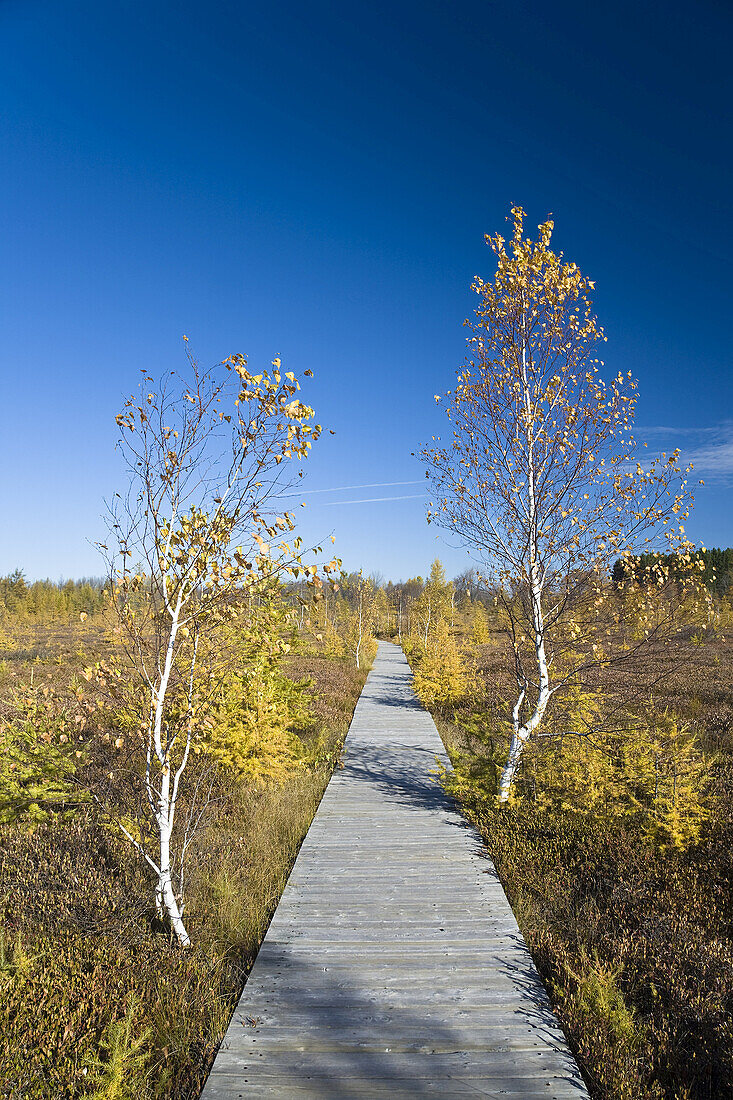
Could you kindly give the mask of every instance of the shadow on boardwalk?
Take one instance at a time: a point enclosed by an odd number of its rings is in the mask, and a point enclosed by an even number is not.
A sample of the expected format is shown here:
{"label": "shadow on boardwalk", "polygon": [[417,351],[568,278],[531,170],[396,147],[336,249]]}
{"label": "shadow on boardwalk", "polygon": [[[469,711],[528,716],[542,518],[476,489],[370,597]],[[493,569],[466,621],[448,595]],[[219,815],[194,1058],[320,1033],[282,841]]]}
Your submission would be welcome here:
{"label": "shadow on boardwalk", "polygon": [[[378,751],[369,751],[362,749],[357,755],[346,754],[344,758],[344,772],[360,783],[367,805],[371,794],[384,795],[384,801],[394,805],[417,806],[430,810],[449,810],[457,816],[461,816],[456,803],[443,789],[439,781],[438,768],[435,754],[427,750],[410,750],[413,757],[413,763],[400,764],[394,760],[386,764]],[[414,756],[422,757],[423,769],[418,771],[414,767]],[[396,744],[395,749],[402,747]]]}
{"label": "shadow on boardwalk", "polygon": [[[381,995],[352,981],[347,967],[335,965],[327,952],[319,965],[306,962],[299,949],[280,944],[264,950],[262,979],[246,989],[201,1100],[257,1100],[268,1097],[290,1100],[365,1100],[369,1097],[408,1100],[456,1097],[580,1099],[587,1095],[569,1057],[563,1077],[553,1074],[563,1053],[563,1041],[550,1008],[537,997],[537,980],[530,961],[524,966],[507,961],[494,974],[512,990],[494,1000],[491,1024],[476,1025],[476,1010],[456,991],[452,997],[436,997],[428,1004],[395,1004],[388,988]],[[546,1066],[548,1052],[556,1065]]]}
{"label": "shadow on boardwalk", "polygon": [[330,783],[297,860],[203,1094],[203,1100],[424,1100],[478,1097],[565,1100],[587,1100],[587,1094],[480,837],[439,784],[437,759],[445,756],[433,720],[412,695],[410,668],[398,647],[382,643],[347,736],[344,765]]}

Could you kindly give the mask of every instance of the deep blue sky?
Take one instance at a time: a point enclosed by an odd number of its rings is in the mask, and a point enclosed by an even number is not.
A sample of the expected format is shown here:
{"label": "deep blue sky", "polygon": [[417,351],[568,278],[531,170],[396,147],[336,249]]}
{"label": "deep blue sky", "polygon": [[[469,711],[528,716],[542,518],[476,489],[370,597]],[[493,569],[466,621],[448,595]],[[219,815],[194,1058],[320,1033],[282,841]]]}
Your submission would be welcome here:
{"label": "deep blue sky", "polygon": [[466,563],[425,525],[421,465],[410,455],[443,427],[432,395],[450,388],[465,347],[461,321],[472,311],[471,276],[494,270],[482,234],[501,230],[512,202],[526,206],[530,230],[551,211],[556,221],[555,243],[597,282],[596,308],[609,337],[605,352],[609,371],[630,369],[640,378],[639,434],[657,447],[681,445],[707,482],[688,530],[707,545],[733,543],[730,516],[733,452],[729,326],[731,294],[731,9],[727,2],[566,2],[282,3],[59,0],[0,0],[1,71],[0,458],[3,474],[0,573],[21,565],[31,577],[100,572],[90,540],[100,537],[103,499],[120,487],[114,416],[144,366],[156,373],[184,365],[182,333],[206,365],[239,350],[263,367],[278,353],[289,370],[317,374],[304,394],[335,435],[326,437],[309,464],[308,490],[371,485],[366,489],[311,494],[305,534],[334,535],[346,565],[396,578],[425,572],[437,552],[454,572]]}

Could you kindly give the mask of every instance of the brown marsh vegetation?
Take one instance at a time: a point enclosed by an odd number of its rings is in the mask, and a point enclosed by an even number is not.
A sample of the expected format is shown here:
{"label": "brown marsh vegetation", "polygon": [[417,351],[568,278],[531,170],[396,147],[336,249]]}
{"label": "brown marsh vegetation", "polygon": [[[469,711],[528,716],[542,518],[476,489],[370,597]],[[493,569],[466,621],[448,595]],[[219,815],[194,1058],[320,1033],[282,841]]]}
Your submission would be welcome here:
{"label": "brown marsh vegetation", "polygon": [[[481,831],[595,1100],[711,1100],[733,1096],[733,693],[729,676],[733,646],[724,629],[692,625],[640,657],[597,670],[547,725],[550,735],[583,721],[603,732],[597,745],[549,737],[526,754],[518,780],[518,797],[499,809],[495,789],[508,734],[501,721],[511,697],[507,643],[486,593],[463,598],[436,563],[428,579],[374,589],[369,625],[390,637],[400,628],[420,689],[434,713],[455,765],[445,780]],[[0,981],[2,985],[0,1076],[7,1098],[150,1096],[194,1100],[333,766],[365,675],[353,667],[354,613],[347,592],[320,604],[284,667],[294,682],[310,679],[302,759],[283,784],[234,783],[198,756],[194,780],[212,786],[206,820],[190,846],[186,914],[194,945],[184,952],[157,923],[145,867],[93,805],[73,797],[73,780],[48,812],[0,825]],[[68,610],[4,616],[2,642],[3,724],[16,722],[19,705],[47,735],[61,709],[72,724],[83,667],[116,643],[103,613],[91,611],[85,622]],[[676,816],[651,793],[663,827],[651,827],[649,777],[634,755],[622,752],[630,712],[647,721],[639,733],[671,728],[679,751],[677,779],[686,814]],[[79,775],[104,769],[105,752],[88,753],[89,730],[82,730]],[[660,785],[669,780],[660,748]]]}
{"label": "brown marsh vegetation", "polygon": [[[313,643],[286,660],[286,672],[297,682],[307,677],[307,725],[299,730],[303,757],[282,783],[261,785],[234,780],[205,757],[196,757],[194,784],[206,784],[209,795],[205,816],[192,839],[187,858],[187,916],[194,944],[184,952],[158,922],[151,901],[150,876],[137,854],[83,793],[105,766],[105,753],[97,743],[90,752],[91,729],[81,731],[79,768],[61,795],[0,826],[0,1094],[4,1100],[92,1097],[120,1100],[124,1097],[196,1098],[333,766],[366,674],[344,660],[323,658]],[[73,722],[75,697],[84,667],[115,644],[103,613],[85,619],[63,610],[52,615],[4,615],[0,662],[4,702],[0,721],[6,731],[22,711],[42,730],[63,712],[65,729]]]}
{"label": "brown marsh vegetation", "polygon": [[646,655],[643,669],[632,664],[598,672],[595,688],[612,714],[639,698],[634,680],[641,675],[650,687],[645,709],[657,716],[671,715],[693,733],[707,773],[699,796],[706,812],[697,837],[681,846],[655,839],[631,805],[605,813],[600,803],[591,808],[575,790],[549,807],[537,787],[541,751],[525,762],[521,797],[508,807],[497,807],[494,795],[497,769],[492,761],[503,737],[489,716],[501,713],[511,695],[504,639],[496,633],[478,650],[476,669],[481,688],[480,703],[464,701],[437,717],[456,769],[446,780],[481,831],[592,1093],[599,1100],[718,1100],[733,1096],[733,693],[730,677],[733,638],[690,628],[675,644]]}

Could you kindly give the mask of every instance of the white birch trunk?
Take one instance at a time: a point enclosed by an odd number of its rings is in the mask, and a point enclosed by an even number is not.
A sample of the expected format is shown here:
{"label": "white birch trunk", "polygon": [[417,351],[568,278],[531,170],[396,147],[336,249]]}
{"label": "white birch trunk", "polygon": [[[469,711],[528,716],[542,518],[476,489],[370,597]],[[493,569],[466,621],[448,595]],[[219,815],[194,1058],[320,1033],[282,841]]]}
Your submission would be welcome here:
{"label": "white birch trunk", "polygon": [[190,939],[184,924],[178,900],[173,887],[170,860],[171,839],[174,820],[178,781],[187,761],[188,748],[185,753],[175,781],[173,795],[171,797],[171,774],[170,747],[163,744],[163,719],[165,703],[175,650],[176,638],[180,627],[181,611],[181,595],[171,612],[171,625],[164,664],[157,689],[154,693],[153,746],[161,771],[160,790],[155,792],[152,783],[152,777],[147,777],[148,794],[151,804],[156,803],[155,816],[159,834],[159,847],[160,857],[157,870],[156,906],[160,917],[166,915],[181,946],[189,946]]}
{"label": "white birch trunk", "polygon": [[544,638],[544,622],[541,603],[542,588],[537,575],[536,563],[532,568],[531,595],[536,662],[539,679],[538,695],[532,715],[526,723],[522,724],[520,720],[521,707],[526,695],[526,685],[522,689],[513,709],[512,715],[513,725],[509,754],[500,779],[498,797],[500,803],[504,803],[508,800],[522,753],[531,736],[540,724],[543,718],[552,693],[550,685]]}
{"label": "white birch trunk", "polygon": [[362,642],[363,624],[363,597],[360,592],[359,602],[358,625],[358,630],[356,650],[356,668],[360,669],[360,651]]}
{"label": "white birch trunk", "polygon": [[166,767],[162,777],[158,823],[160,838],[160,857],[156,898],[159,910],[166,913],[179,943],[185,947],[190,946],[190,939],[184,924],[178,901],[173,887],[170,863],[170,845],[175,807],[171,804],[170,793],[170,770]]}
{"label": "white birch trunk", "polygon": [[535,486],[536,475],[533,430],[533,413],[527,375],[527,353],[526,344],[523,339],[521,372],[524,392],[523,397],[526,419],[527,445],[527,474],[528,566],[531,627],[533,633],[538,682],[538,694],[532,715],[526,723],[520,723],[521,709],[527,690],[527,683],[522,686],[512,714],[513,724],[509,753],[500,779],[498,797],[500,804],[508,800],[519,763],[525,746],[543,718],[552,693],[550,688],[549,671],[545,647],[545,628],[542,601],[544,583],[538,559],[538,513]]}

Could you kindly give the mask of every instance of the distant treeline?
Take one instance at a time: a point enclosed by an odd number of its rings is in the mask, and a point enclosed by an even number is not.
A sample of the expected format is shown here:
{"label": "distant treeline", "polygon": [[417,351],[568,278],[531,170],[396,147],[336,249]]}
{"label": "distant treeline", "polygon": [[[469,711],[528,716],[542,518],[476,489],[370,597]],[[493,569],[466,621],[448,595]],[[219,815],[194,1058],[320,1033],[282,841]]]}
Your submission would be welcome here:
{"label": "distant treeline", "polygon": [[99,578],[86,578],[54,582],[48,579],[29,583],[20,569],[0,579],[0,609],[10,613],[30,615],[92,613],[102,608],[104,582]]}
{"label": "distant treeline", "polygon": [[[702,558],[705,564],[702,580],[711,592],[718,596],[726,596],[733,586],[733,548],[712,548],[697,551],[697,557]],[[625,567],[620,558],[615,562],[612,574],[614,584],[621,583],[628,575],[629,566],[632,568],[632,574],[638,582],[642,583],[649,578],[651,568],[660,564],[670,569],[673,578],[677,572],[677,560],[674,554],[660,554],[646,553],[634,557]]]}

